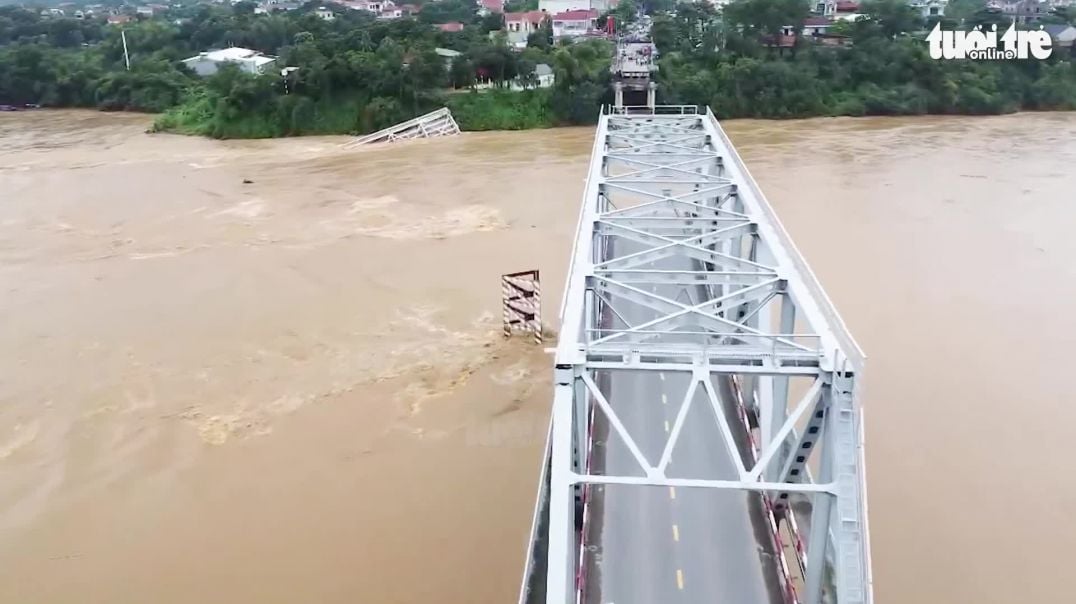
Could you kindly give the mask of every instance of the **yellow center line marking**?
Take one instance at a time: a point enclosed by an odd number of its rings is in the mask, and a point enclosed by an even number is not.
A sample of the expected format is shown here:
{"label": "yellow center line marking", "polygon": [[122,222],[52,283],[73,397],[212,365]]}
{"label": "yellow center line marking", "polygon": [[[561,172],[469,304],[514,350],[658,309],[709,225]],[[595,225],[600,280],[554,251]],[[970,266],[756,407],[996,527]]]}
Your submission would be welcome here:
{"label": "yellow center line marking", "polygon": [[670,428],[668,420],[664,420],[664,427],[666,432],[668,433],[670,430]]}
{"label": "yellow center line marking", "polygon": [[669,489],[670,493],[670,497],[671,499],[675,499],[676,498],[675,487],[670,486]]}
{"label": "yellow center line marking", "polygon": [[676,573],[677,581],[677,585],[680,590],[683,590],[684,587],[683,574],[681,569],[677,569]]}
{"label": "yellow center line marking", "polygon": [[667,404],[668,402],[667,395],[663,393],[661,396],[662,402],[663,404]]}
{"label": "yellow center line marking", "polygon": [[672,527],[673,531],[674,541],[679,541],[679,534],[678,525],[674,524]]}

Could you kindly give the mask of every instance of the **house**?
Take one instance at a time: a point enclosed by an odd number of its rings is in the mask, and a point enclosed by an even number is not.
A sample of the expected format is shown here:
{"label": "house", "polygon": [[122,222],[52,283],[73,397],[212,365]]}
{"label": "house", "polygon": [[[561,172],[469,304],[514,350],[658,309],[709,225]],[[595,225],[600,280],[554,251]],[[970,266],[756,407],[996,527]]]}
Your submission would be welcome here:
{"label": "house", "polygon": [[1043,30],[1049,34],[1055,48],[1072,50],[1076,44],[1076,27],[1066,24],[1049,24],[1043,26]]}
{"label": "house", "polygon": [[859,11],[861,6],[860,3],[854,0],[837,0],[835,4],[835,12],[831,15],[826,15],[837,21],[848,21],[853,22],[859,19],[862,15]]}
{"label": "house", "polygon": [[1035,23],[1045,17],[1052,16],[1055,8],[1071,5],[1070,0],[1002,0],[991,5],[1021,24]]}
{"label": "house", "polygon": [[917,10],[923,18],[936,17],[944,16],[944,12],[949,0],[911,0],[908,5]]}
{"label": "house", "polygon": [[128,15],[121,15],[118,14],[114,15],[109,15],[107,19],[107,23],[111,25],[120,25],[128,23],[132,18]]}
{"label": "house", "polygon": [[508,43],[517,48],[526,48],[528,36],[537,31],[548,17],[547,14],[541,11],[527,11],[529,12],[511,13],[504,13],[505,30],[507,35]]}
{"label": "house", "polygon": [[594,29],[599,13],[595,8],[585,10],[571,10],[559,13],[553,15],[552,20],[553,35],[554,39],[581,37]]}
{"label": "house", "polygon": [[831,17],[835,15],[837,11],[837,0],[821,0],[815,3],[813,11],[815,14],[828,17]]}
{"label": "house", "polygon": [[851,36],[836,34],[822,34],[814,36],[813,41],[816,43],[823,46],[838,47],[849,47],[853,45],[854,41]]}
{"label": "house", "polygon": [[445,48],[438,47],[434,49],[434,50],[437,55],[445,59],[446,63],[450,63],[456,58],[463,54],[459,51],[454,50]]}
{"label": "house", "polygon": [[314,12],[315,15],[322,19],[327,21],[331,21],[335,19],[335,13],[330,9],[323,7],[318,7]]}
{"label": "house", "polygon": [[450,71],[454,62],[462,53],[455,50],[438,47],[433,50],[443,61],[446,71]]}
{"label": "house", "polygon": [[537,88],[547,88],[552,86],[555,82],[555,75],[552,67],[545,63],[541,63],[535,66],[534,74],[537,82]]}
{"label": "house", "polygon": [[[354,10],[362,10],[373,13],[379,17],[386,13],[386,9],[393,9],[387,14],[392,15],[396,6],[392,0],[359,0],[354,2],[347,2],[345,5]],[[385,18],[395,18],[390,15]]]}
{"label": "house", "polygon": [[386,2],[382,9],[381,13],[378,15],[378,19],[386,20],[393,19],[397,19],[403,17],[403,9],[389,2]]}
{"label": "house", "polygon": [[268,56],[256,51],[243,48],[234,47],[225,49],[200,53],[196,56],[181,61],[200,76],[207,76],[215,74],[221,65],[227,63],[237,64],[243,72],[259,75],[265,73],[275,65],[276,57]]}
{"label": "house", "polygon": [[147,17],[152,17],[155,11],[154,11],[153,7],[149,6],[140,6],[136,8],[136,14]]}
{"label": "house", "polygon": [[449,22],[447,23],[439,24],[438,27],[440,31],[450,33],[462,32],[464,28],[464,24],[460,22]]}
{"label": "house", "polygon": [[539,0],[539,10],[547,13],[551,15],[574,10],[594,10],[600,13],[614,8],[619,4],[618,0]]}
{"label": "house", "polygon": [[478,0],[478,14],[484,17],[490,14],[502,14],[504,11],[504,0]]}
{"label": "house", "polygon": [[833,22],[830,18],[822,16],[813,16],[805,19],[803,25],[801,35],[810,37],[823,35],[828,33],[830,28],[833,26]]}
{"label": "house", "polygon": [[[532,74],[528,77],[517,76],[507,83],[508,89],[515,91],[520,91],[537,88],[547,88],[555,85],[555,75],[553,69],[547,64],[537,64]],[[475,89],[480,90],[496,88],[502,87],[504,85],[489,79],[481,78],[474,86]]]}

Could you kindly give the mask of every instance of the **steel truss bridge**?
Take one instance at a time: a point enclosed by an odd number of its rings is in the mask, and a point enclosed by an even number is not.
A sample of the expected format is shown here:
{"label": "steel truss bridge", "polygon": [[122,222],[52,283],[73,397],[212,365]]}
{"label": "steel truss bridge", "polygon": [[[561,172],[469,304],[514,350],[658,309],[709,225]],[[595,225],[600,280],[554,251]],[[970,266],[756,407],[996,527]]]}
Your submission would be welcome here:
{"label": "steel truss bridge", "polygon": [[692,107],[611,107],[600,116],[560,315],[561,331],[555,353],[554,402],[519,603],[665,604],[675,602],[853,604],[872,602],[861,408],[863,355],[712,113]]}

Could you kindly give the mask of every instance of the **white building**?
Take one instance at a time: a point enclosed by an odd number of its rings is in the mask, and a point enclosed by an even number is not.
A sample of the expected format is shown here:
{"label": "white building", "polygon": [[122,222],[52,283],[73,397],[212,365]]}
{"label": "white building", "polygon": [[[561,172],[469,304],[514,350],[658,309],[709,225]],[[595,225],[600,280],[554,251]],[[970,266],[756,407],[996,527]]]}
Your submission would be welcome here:
{"label": "white building", "polygon": [[911,0],[909,3],[910,6],[918,10],[923,18],[935,16],[943,16],[949,0]]}
{"label": "white building", "polygon": [[820,0],[815,4],[814,11],[817,15],[832,17],[837,14],[837,4],[836,0]]}
{"label": "white building", "polygon": [[1053,43],[1056,48],[1071,50],[1076,44],[1076,27],[1066,24],[1049,24],[1042,27],[1050,36]]}
{"label": "white building", "polygon": [[327,21],[331,21],[335,19],[335,15],[333,11],[324,7],[318,7],[314,12],[316,16],[322,19]]}
{"label": "white building", "polygon": [[517,48],[525,48],[530,34],[539,30],[543,22],[548,18],[547,14],[540,11],[529,11],[518,13],[505,13],[504,17],[506,34],[508,43]]}
{"label": "white building", "polygon": [[575,10],[594,10],[600,13],[616,7],[619,0],[539,0],[539,10],[551,14],[555,14]]}
{"label": "white building", "polygon": [[599,14],[597,10],[591,9],[587,10],[572,10],[552,15],[553,38],[557,39],[577,37],[583,36],[593,30]]}
{"label": "white building", "polygon": [[234,47],[225,49],[200,53],[196,56],[181,61],[200,76],[209,76],[217,73],[220,66],[225,63],[232,63],[237,65],[243,72],[259,75],[267,72],[275,65],[276,57],[268,56],[256,51],[248,49]]}

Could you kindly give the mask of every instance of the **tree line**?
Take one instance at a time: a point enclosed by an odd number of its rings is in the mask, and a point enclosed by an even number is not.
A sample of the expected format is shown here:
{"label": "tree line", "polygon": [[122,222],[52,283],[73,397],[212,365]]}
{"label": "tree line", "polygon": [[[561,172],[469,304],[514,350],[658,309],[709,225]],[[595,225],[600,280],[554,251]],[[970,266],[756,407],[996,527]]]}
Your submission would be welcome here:
{"label": "tree line", "polygon": [[[939,21],[950,29],[997,25],[1002,32],[1011,22],[1001,14],[965,4],[962,9],[967,16],[962,21],[944,17],[926,20],[903,0],[867,0],[859,10],[866,16],[854,22],[839,22],[830,29],[832,47],[801,36],[790,48],[777,43],[788,26],[800,29],[809,12],[803,0],[735,0],[719,16],[708,3],[680,4],[675,13],[656,16],[652,33],[661,54],[659,94],[666,103],[710,105],[719,117],[789,118],[826,115],[993,114],[1024,110],[1076,110],[1076,62],[1066,49],[1056,48],[1049,60],[943,61],[931,59],[923,35]],[[1062,23],[1076,21],[1076,11],[1061,10],[1049,20]]]}
{"label": "tree line", "polygon": [[[522,52],[513,51],[497,32],[501,27],[501,16],[480,17],[470,0],[446,0],[425,6],[418,19],[377,20],[374,15],[337,6],[334,20],[323,20],[312,12],[325,3],[310,3],[295,11],[254,14],[254,4],[241,3],[228,7],[202,5],[171,11],[165,17],[135,21],[124,25],[131,68],[127,70],[120,28],[98,19],[43,17],[36,11],[0,6],[0,104],[75,107],[162,112],[157,128],[222,137],[254,137],[372,131],[448,103],[463,127],[471,129],[548,126],[593,121],[608,89],[610,47],[603,40],[555,48],[548,26],[533,35],[531,47]],[[206,49],[241,46],[279,57],[276,68],[259,77],[226,65],[213,76],[201,78],[186,68],[181,61]],[[499,90],[512,82],[533,83],[535,67],[543,62],[555,69],[557,86],[548,89],[511,93]],[[462,32],[441,32],[431,21],[454,19],[467,23]],[[470,92],[479,81],[494,86],[493,94]],[[456,51],[460,55],[447,58],[435,52],[439,48]],[[280,66],[299,67],[283,75]]]}
{"label": "tree line", "polygon": [[[256,14],[249,1],[230,6],[198,4],[123,25],[131,65],[127,70],[119,27],[106,24],[102,18],[43,17],[38,11],[0,6],[0,103],[158,112],[157,129],[224,137],[256,137],[373,131],[447,104],[465,129],[504,129],[592,123],[602,104],[610,103],[610,42],[601,40],[555,45],[548,23],[530,36],[524,51],[511,50],[502,33],[500,15],[479,16],[471,0],[442,0],[424,5],[417,19],[378,20],[372,15],[331,4],[310,3],[295,11]],[[789,25],[798,30],[809,13],[804,0],[733,0],[720,15],[708,2],[674,4],[671,0],[623,0],[612,14],[621,24],[633,20],[638,9],[653,16],[652,37],[659,50],[659,100],[664,103],[710,105],[719,116],[782,118],[828,115],[951,113],[987,114],[1027,109],[1076,109],[1076,61],[1058,51],[1047,61],[938,61],[930,59],[922,33],[931,26],[901,0],[868,0],[861,9],[866,18],[833,26],[830,46],[802,37],[790,45],[776,43]],[[181,62],[203,50],[239,46],[278,56],[278,67],[259,77],[226,67],[211,77],[199,78]],[[967,28],[999,22],[998,15],[982,9],[981,0],[953,0],[966,17],[946,20],[945,26]],[[533,83],[535,66],[544,63],[554,68],[555,86],[512,93],[509,82]],[[461,32],[441,32],[434,24],[447,18],[467,24]],[[336,7],[336,19],[324,21],[312,12],[319,6]],[[446,59],[437,48],[454,50],[460,55]],[[473,91],[478,82],[491,84],[492,91]],[[1063,21],[1076,15],[1062,11],[1052,18]],[[517,0],[518,8],[529,8],[534,0]],[[283,76],[279,66],[299,67]]]}

